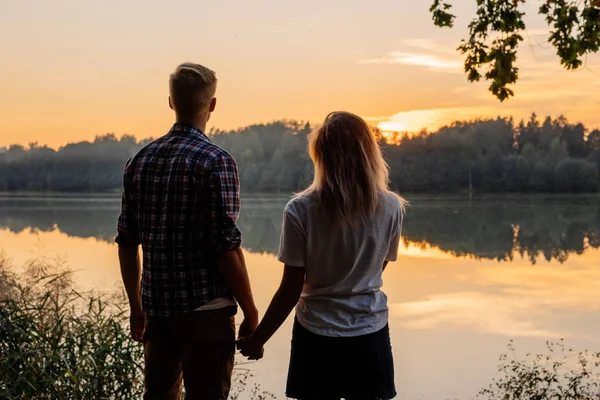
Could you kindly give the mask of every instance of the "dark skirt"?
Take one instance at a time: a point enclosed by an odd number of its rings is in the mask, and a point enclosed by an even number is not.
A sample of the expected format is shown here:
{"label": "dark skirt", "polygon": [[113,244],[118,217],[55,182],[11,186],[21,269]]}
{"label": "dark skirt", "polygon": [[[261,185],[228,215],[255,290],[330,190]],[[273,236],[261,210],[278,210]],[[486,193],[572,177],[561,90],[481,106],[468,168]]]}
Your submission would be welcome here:
{"label": "dark skirt", "polygon": [[388,324],[378,332],[354,337],[327,337],[312,333],[303,327],[296,319],[294,324],[291,353],[286,392],[287,397],[297,399],[322,398],[326,397],[337,398],[370,398],[391,399],[396,396],[393,360]]}

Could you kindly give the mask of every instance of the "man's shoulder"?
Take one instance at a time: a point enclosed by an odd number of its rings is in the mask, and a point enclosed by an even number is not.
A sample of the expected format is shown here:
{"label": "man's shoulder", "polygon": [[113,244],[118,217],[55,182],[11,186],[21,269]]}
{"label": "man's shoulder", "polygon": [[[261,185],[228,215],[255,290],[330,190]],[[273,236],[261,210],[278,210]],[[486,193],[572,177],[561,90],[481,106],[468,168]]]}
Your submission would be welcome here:
{"label": "man's shoulder", "polygon": [[221,147],[211,141],[207,136],[189,135],[180,144],[178,150],[181,154],[186,156],[191,163],[199,163],[205,165],[212,165],[218,162],[235,162],[231,154]]}
{"label": "man's shoulder", "polygon": [[209,157],[212,161],[219,162],[231,162],[235,163],[233,156],[226,150],[210,141],[205,141],[203,148],[197,149],[199,155],[203,155]]}
{"label": "man's shoulder", "polygon": [[205,137],[190,134],[184,137],[171,137],[168,135],[163,136],[147,144],[134,155],[127,164],[137,164],[143,160],[150,160],[154,157],[147,157],[162,153],[168,153],[169,157],[173,158],[178,156],[184,158],[191,164],[199,164],[203,166],[209,166],[219,162],[236,162],[231,154]]}
{"label": "man's shoulder", "polygon": [[162,136],[146,144],[139,150],[131,158],[127,164],[131,164],[136,162],[143,158],[148,154],[153,152],[157,149],[161,147],[161,143],[165,141],[166,136]]}

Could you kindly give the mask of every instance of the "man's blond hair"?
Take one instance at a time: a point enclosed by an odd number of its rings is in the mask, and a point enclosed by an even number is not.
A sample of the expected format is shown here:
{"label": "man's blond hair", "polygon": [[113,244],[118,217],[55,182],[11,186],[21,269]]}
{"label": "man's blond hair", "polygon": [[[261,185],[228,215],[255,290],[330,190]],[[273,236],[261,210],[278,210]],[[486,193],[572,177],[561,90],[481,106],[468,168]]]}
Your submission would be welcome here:
{"label": "man's blond hair", "polygon": [[187,62],[180,65],[177,68],[170,76],[170,91],[171,103],[178,117],[182,119],[192,119],[198,115],[207,111],[216,92],[217,78],[215,72],[201,65]]}

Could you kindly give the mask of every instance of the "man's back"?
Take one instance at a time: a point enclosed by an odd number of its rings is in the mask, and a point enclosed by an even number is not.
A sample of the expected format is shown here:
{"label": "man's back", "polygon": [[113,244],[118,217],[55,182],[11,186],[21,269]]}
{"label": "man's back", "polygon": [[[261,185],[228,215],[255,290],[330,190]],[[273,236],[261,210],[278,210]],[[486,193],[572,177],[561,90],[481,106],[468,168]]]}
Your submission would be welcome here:
{"label": "man's back", "polygon": [[[121,273],[129,302],[131,337],[144,344],[144,399],[178,399],[185,384],[186,398],[224,400],[228,399],[235,354],[235,317],[238,304],[244,315],[239,330],[240,338],[248,338],[258,326],[258,317],[241,248],[241,234],[236,226],[240,205],[239,181],[236,163],[229,154],[212,143],[203,133],[216,106],[217,77],[213,71],[199,64],[183,63],[169,77],[169,106],[175,113],[176,123],[168,134],[148,145],[129,161],[125,167],[122,206],[117,229],[118,250]],[[140,243],[143,250],[143,267],[140,262]]]}
{"label": "man's back", "polygon": [[143,245],[142,304],[147,315],[160,316],[169,316],[191,311],[217,298],[231,297],[230,291],[218,272],[217,258],[219,253],[240,246],[241,235],[235,224],[239,211],[239,184],[236,164],[228,153],[214,144],[199,130],[189,125],[175,124],[169,133],[146,146],[126,164],[124,176],[123,208],[119,221],[117,242]]}

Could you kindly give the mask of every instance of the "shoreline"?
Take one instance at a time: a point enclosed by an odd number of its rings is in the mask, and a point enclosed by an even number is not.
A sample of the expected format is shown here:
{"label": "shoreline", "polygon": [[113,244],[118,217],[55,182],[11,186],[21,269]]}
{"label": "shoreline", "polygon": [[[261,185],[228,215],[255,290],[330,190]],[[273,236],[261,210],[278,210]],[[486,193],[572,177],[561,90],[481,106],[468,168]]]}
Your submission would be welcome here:
{"label": "shoreline", "polygon": [[[422,199],[430,201],[435,200],[445,201],[452,200],[465,201],[463,200],[479,201],[483,201],[487,199],[502,200],[547,199],[548,200],[571,199],[600,199],[600,192],[579,193],[557,192],[476,192],[470,195],[468,192],[441,192],[437,193],[417,192],[402,192],[401,195],[409,201],[414,201]],[[100,201],[104,200],[109,201],[120,200],[121,196],[121,192],[30,192],[16,191],[14,192],[0,192],[0,200],[93,200]],[[242,192],[242,199],[290,199],[295,193],[276,193],[272,192],[260,193],[246,193]]]}

